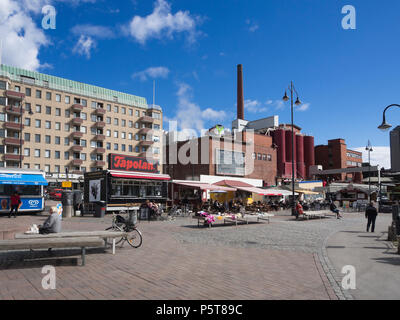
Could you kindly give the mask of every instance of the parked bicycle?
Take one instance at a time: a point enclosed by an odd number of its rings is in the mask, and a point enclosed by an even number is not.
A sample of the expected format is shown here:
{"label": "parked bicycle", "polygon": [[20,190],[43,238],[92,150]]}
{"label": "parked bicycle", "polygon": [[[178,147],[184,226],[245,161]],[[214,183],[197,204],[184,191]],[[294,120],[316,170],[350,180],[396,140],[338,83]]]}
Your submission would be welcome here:
{"label": "parked bicycle", "polygon": [[[121,216],[127,212],[121,210],[120,213],[118,214],[113,213],[112,226],[107,228],[106,230],[111,231],[118,231],[125,232],[127,235],[115,239],[115,244],[118,244],[122,242],[122,246],[125,241],[134,248],[139,248],[142,244],[142,235],[139,229],[138,231],[136,224],[137,222],[137,216],[135,212],[129,212],[127,219]],[[112,245],[112,239],[106,239],[107,245]]]}

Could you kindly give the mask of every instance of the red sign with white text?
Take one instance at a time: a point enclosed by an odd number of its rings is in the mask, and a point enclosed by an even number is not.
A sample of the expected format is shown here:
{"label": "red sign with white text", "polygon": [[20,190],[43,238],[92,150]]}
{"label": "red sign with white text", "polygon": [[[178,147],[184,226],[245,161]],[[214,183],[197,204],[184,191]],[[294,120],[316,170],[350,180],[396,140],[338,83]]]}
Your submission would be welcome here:
{"label": "red sign with white text", "polygon": [[148,159],[131,156],[114,154],[109,154],[109,170],[115,170],[139,172],[158,173],[158,163]]}

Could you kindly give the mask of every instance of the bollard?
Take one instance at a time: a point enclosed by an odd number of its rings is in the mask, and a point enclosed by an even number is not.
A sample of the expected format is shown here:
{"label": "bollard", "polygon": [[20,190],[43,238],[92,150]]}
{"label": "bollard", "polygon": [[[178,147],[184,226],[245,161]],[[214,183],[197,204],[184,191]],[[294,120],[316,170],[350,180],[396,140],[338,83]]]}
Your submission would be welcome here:
{"label": "bollard", "polygon": [[73,195],[72,191],[66,190],[62,192],[62,202],[63,208],[62,217],[65,218],[71,218],[73,215]]}

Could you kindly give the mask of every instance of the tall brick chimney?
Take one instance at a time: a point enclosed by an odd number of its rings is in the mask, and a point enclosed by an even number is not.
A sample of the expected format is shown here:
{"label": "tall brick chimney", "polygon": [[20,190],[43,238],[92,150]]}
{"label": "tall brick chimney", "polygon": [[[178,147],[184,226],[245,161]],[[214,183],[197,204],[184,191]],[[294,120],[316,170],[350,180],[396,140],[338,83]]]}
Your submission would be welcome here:
{"label": "tall brick chimney", "polygon": [[240,63],[237,67],[237,119],[245,120],[244,119],[244,103],[243,84],[243,73],[242,66]]}

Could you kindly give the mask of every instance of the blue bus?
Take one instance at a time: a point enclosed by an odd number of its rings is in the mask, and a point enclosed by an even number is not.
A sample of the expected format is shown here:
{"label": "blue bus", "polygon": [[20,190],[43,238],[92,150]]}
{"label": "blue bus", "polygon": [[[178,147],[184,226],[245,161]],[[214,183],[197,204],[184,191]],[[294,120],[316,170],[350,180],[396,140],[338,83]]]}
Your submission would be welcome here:
{"label": "blue bus", "polygon": [[49,185],[45,178],[45,173],[39,170],[6,168],[0,168],[0,203],[1,205],[0,212],[4,213],[10,211],[10,198],[16,191],[19,194],[22,202],[18,212],[29,212],[33,213],[41,212],[45,209],[44,190],[44,186]]}

